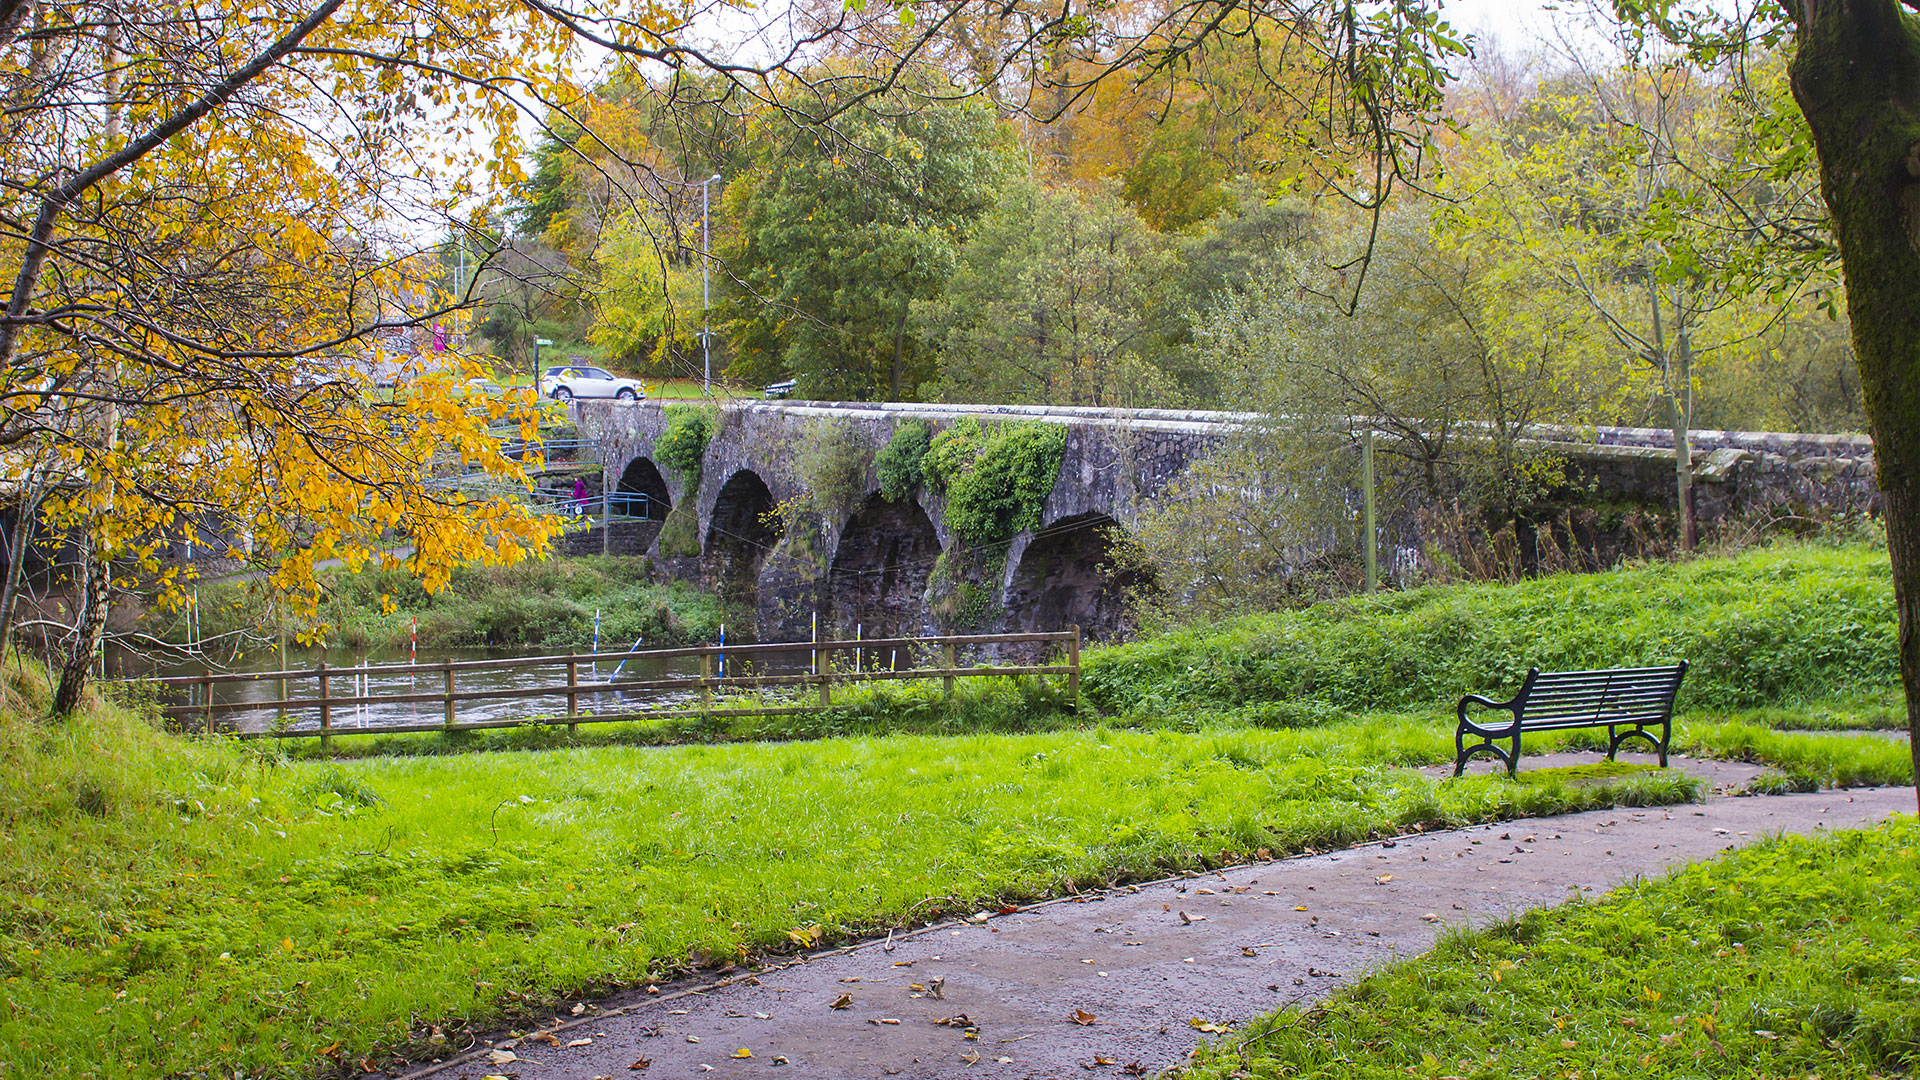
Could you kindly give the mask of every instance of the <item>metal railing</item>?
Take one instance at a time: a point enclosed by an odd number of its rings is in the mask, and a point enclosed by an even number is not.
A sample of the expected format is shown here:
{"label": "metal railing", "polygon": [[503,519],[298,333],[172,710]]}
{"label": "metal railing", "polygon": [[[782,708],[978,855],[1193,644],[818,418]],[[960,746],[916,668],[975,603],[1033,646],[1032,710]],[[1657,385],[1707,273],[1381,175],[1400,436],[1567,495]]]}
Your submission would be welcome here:
{"label": "metal railing", "polygon": [[[689,717],[760,716],[811,713],[832,708],[832,687],[844,683],[941,679],[946,697],[954,697],[956,679],[989,676],[1064,676],[1067,702],[1078,703],[1081,629],[1073,625],[1067,631],[734,645],[700,645],[681,648],[332,668],[323,662],[311,669],[176,676],[146,680],[157,686],[196,691],[197,702],[163,707],[161,714],[189,729],[215,735],[214,718],[239,713],[275,712],[282,724],[265,730],[220,732],[242,738],[320,737],[324,744],[335,734],[389,734],[475,730],[565,724],[573,734],[579,724],[640,721]],[[582,665],[699,657],[702,672],[696,676],[619,680],[581,680]],[[565,696],[565,714],[463,722],[458,718],[462,703]],[[958,652],[964,647],[1007,644],[1057,645],[1063,654],[1063,663],[959,665]],[[385,724],[343,729],[334,723],[342,711],[364,706],[439,704],[440,722]],[[565,668],[565,683],[462,690],[460,674],[508,669]],[[609,692],[699,696],[695,706],[668,699],[662,708],[629,708],[610,713],[581,711],[581,698]],[[809,668],[803,673],[726,675],[726,663],[781,655],[807,654]],[[360,692],[375,676],[437,676],[442,684],[437,690],[394,693]],[[265,682],[280,684],[280,698],[214,702],[214,687]],[[937,657],[936,667],[867,667],[859,657],[884,651]],[[801,690],[802,696],[765,701],[727,696],[728,690]],[[284,725],[296,712],[317,714],[317,728],[291,728]],[[855,652],[854,670],[834,670],[833,655]],[[348,679],[356,692],[338,696],[332,692],[338,679]],[[314,693],[296,697],[286,686],[311,682]],[[808,689],[818,692],[816,704],[800,704]]]}

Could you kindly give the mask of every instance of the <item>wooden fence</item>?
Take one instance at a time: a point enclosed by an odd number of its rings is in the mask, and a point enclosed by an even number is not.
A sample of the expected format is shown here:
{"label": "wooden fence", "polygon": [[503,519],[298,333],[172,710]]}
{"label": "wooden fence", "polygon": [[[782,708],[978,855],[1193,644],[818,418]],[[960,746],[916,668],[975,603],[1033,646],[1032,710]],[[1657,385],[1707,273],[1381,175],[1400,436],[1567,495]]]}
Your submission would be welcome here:
{"label": "wooden fence", "polygon": [[[238,713],[317,714],[318,727],[296,729],[280,724],[266,730],[228,733],[243,738],[329,737],[342,733],[382,734],[474,730],[565,723],[572,734],[579,724],[691,717],[801,714],[831,708],[834,684],[876,681],[942,679],[947,697],[953,697],[956,679],[987,676],[1064,676],[1067,701],[1078,702],[1081,632],[1075,625],[1064,632],[949,636],[738,645],[704,645],[670,649],[333,668],[322,662],[313,669],[241,673],[207,673],[147,680],[155,685],[194,692],[197,702],[163,707],[164,716],[213,735],[215,717]],[[581,680],[582,665],[699,657],[699,676],[618,680]],[[965,647],[1005,644],[1056,645],[1064,655],[1064,664],[959,666],[958,652]],[[462,702],[565,696],[565,714],[464,722],[458,719]],[[361,706],[439,704],[443,715],[438,723],[385,724],[355,728],[336,727],[339,712]],[[623,709],[612,713],[580,711],[580,698],[608,692],[698,694],[697,707]],[[461,673],[520,668],[565,668],[565,683],[462,690],[458,684]],[[727,663],[778,655],[806,654],[808,670],[798,674],[726,675]],[[359,692],[362,677],[425,676],[442,684],[437,690],[374,694]],[[728,700],[725,690],[791,689],[805,692],[817,688],[817,704]],[[279,684],[279,698],[214,702],[214,687],[263,682]],[[939,656],[938,667],[868,668],[858,657],[885,652]],[[855,651],[854,670],[834,670],[833,656]],[[335,680],[351,679],[356,693],[335,695]],[[286,687],[310,682],[314,694],[296,697]]]}

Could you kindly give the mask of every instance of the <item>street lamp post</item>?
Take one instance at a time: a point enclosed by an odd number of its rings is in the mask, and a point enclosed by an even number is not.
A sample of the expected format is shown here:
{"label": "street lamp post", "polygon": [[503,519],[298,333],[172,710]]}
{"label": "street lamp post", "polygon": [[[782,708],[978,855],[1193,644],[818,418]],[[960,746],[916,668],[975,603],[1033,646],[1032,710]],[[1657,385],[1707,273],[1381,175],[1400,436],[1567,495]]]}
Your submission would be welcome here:
{"label": "street lamp post", "polygon": [[709,187],[711,183],[721,180],[721,175],[717,173],[702,181],[702,246],[703,268],[703,328],[702,333],[703,355],[703,396],[711,397],[710,318],[710,286]]}

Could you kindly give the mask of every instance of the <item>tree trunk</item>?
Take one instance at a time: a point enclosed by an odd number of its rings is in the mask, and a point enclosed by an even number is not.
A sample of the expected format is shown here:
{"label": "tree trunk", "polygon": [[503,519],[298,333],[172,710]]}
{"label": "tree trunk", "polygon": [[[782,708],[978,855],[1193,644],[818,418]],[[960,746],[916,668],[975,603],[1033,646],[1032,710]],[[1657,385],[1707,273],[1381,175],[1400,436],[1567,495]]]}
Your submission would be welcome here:
{"label": "tree trunk", "polygon": [[78,708],[104,635],[108,606],[109,563],[99,556],[96,546],[91,540],[84,546],[81,566],[76,630],[70,651],[63,661],[60,681],[50,712],[56,719],[71,716]]}
{"label": "tree trunk", "polygon": [[1696,541],[1696,525],[1693,508],[1690,431],[1692,406],[1691,379],[1691,337],[1682,325],[1676,336],[1673,381],[1673,415],[1679,543],[1683,551],[1692,551]]}
{"label": "tree trunk", "polygon": [[32,521],[39,503],[39,494],[34,480],[31,476],[22,489],[17,518],[9,542],[4,585],[0,585],[0,661],[4,660],[7,647],[10,643],[11,631],[28,548],[31,538]]}
{"label": "tree trunk", "polygon": [[1915,763],[1916,799],[1920,803],[1920,305],[1913,302],[1920,279],[1920,23],[1893,0],[1798,0],[1787,5],[1797,24],[1798,47],[1790,68],[1793,92],[1812,129],[1827,204],[1842,257],[1855,352],[1874,443],[1878,485],[1884,493],[1888,541],[1899,621],[1900,665]]}

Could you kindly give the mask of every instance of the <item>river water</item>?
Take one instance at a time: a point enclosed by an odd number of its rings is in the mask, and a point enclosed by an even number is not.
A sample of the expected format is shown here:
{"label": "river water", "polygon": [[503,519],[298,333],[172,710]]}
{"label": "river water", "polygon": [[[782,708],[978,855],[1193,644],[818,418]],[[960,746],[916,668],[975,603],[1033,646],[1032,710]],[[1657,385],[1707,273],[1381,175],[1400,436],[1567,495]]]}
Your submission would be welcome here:
{"label": "river water", "polygon": [[[564,655],[569,649],[423,648],[411,656],[407,649],[371,648],[289,649],[284,661],[274,648],[230,662],[224,658],[214,672],[313,671],[323,659],[330,670],[397,665],[436,665],[443,662]],[[334,731],[442,723],[445,709],[440,701],[334,705],[330,712]],[[584,687],[609,681],[617,673],[620,681],[692,681],[700,675],[700,657],[639,658],[579,665],[578,681]],[[444,693],[446,677],[440,672],[370,672],[358,675],[331,675],[328,692],[331,698]],[[457,702],[457,722],[467,723],[565,715],[567,703],[565,692],[490,700],[464,700]],[[564,685],[567,680],[565,664],[456,671],[456,686],[459,693]],[[318,698],[318,678],[278,679],[213,684],[212,702],[220,704]],[[689,690],[581,691],[579,711],[601,713],[667,708],[690,701],[695,693]],[[210,666],[196,662],[159,664],[123,653],[109,660],[109,677],[122,679],[201,675]],[[250,732],[271,729],[281,721],[279,709],[263,708],[214,713],[214,728]],[[786,674],[807,670],[807,657],[803,647],[795,652],[755,660],[753,671],[763,674]],[[160,694],[162,705],[200,706],[202,687],[169,687]],[[287,711],[286,726],[294,730],[318,730],[320,710],[311,706]],[[198,728],[198,717],[174,722]],[[728,675],[745,673],[738,667]]]}

